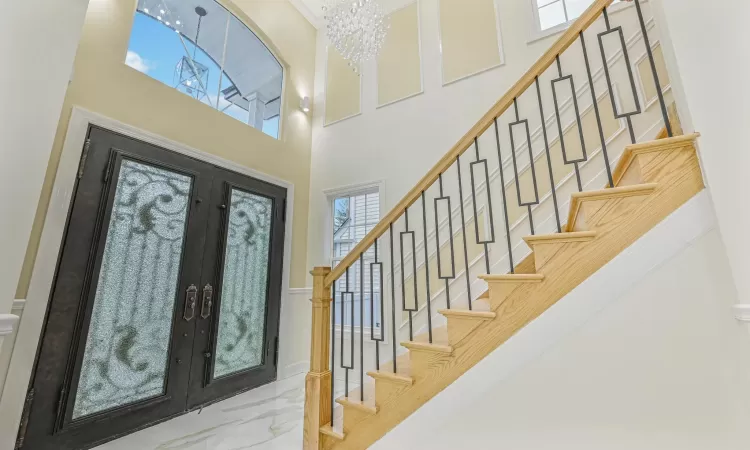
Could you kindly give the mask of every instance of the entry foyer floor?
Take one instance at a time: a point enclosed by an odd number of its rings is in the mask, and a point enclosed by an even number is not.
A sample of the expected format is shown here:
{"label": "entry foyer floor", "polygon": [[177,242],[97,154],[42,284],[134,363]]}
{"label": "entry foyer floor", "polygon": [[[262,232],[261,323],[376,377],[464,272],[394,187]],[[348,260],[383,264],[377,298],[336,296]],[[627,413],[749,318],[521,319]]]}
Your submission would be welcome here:
{"label": "entry foyer floor", "polygon": [[195,411],[97,447],[94,450],[238,450],[244,449],[263,450],[298,450],[302,444],[302,433],[304,398],[304,373],[272,383],[206,407],[201,411]]}

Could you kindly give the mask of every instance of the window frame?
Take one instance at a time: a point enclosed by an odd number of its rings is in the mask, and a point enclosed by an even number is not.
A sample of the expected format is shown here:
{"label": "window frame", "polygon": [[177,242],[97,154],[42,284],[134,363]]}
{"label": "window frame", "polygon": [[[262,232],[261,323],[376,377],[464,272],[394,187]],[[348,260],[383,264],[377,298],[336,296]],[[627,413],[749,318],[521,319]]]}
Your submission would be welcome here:
{"label": "window frame", "polygon": [[[531,26],[530,28],[531,32],[527,44],[531,44],[535,42],[561,33],[568,29],[570,25],[578,19],[577,17],[568,21],[544,30],[541,29],[541,24],[539,12],[539,0],[530,0],[531,14],[530,13]],[[610,14],[615,13],[634,6],[634,4],[630,2],[619,1],[619,2],[609,7],[608,10]],[[640,0],[644,2],[648,0]]]}
{"label": "window frame", "polygon": [[[385,207],[385,180],[377,180],[377,181],[361,183],[323,190],[327,202],[325,226],[325,237],[323,240],[323,252],[324,260],[333,267],[333,263],[334,259],[333,254],[334,203],[336,199],[344,197],[378,193],[379,215],[376,224],[384,217]],[[343,338],[348,339],[348,334],[351,328],[350,324],[344,327],[336,323],[334,331],[338,338],[343,330],[346,333]],[[383,282],[384,289],[381,295],[387,294],[387,286],[390,279],[388,273],[382,273],[381,278]],[[365,325],[364,332],[366,336],[365,343],[376,344],[377,342],[369,339],[370,327]],[[388,301],[384,301],[384,316],[387,318],[391,307]],[[379,253],[381,261],[385,262],[387,251],[380,246]],[[381,344],[389,342],[387,333],[382,338]],[[357,330],[360,326],[355,326],[355,335]]]}
{"label": "window frame", "polygon": [[[282,75],[279,111],[278,132],[276,137],[266,134],[262,128],[256,128],[229,115],[232,120],[242,123],[277,141],[282,141],[286,123],[285,117],[286,111],[286,102],[289,67],[287,63],[281,56],[279,51],[265,33],[242,11],[233,4],[224,0],[211,0],[228,12],[230,22],[232,16],[250,31],[274,58],[280,67]],[[218,66],[220,73],[224,73],[224,63],[215,60],[201,47],[196,45],[190,37],[180,33],[180,38],[186,38],[189,42],[197,47]],[[121,64],[153,80],[161,81],[126,64],[125,59],[130,49],[129,43]],[[132,17],[134,22],[136,14],[142,13],[138,10],[139,0],[133,0],[133,13]],[[197,102],[209,107],[223,116],[229,116],[221,110],[214,106],[199,101]],[[170,89],[177,90],[175,87],[162,83]],[[132,23],[128,40],[132,39]],[[172,28],[164,23],[160,22],[165,27]],[[276,115],[263,120],[269,120],[277,116]],[[232,80],[227,73],[227,78]]]}

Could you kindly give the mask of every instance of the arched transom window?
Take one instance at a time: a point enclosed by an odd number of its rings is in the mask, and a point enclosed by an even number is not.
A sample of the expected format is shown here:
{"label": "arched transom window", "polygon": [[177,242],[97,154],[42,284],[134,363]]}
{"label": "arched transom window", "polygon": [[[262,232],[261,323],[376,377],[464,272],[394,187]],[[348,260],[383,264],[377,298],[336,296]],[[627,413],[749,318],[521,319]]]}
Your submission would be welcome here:
{"label": "arched transom window", "polygon": [[260,39],[239,19],[214,0],[138,0],[137,8],[126,59],[126,64],[224,113],[277,138],[279,130],[283,74],[282,66]]}

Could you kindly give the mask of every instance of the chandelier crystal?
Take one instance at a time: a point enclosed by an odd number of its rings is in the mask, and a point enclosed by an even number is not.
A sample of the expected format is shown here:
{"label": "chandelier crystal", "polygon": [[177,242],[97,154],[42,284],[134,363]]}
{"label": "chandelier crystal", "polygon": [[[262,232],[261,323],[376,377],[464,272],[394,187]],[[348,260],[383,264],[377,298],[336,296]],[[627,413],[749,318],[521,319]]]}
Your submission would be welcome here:
{"label": "chandelier crystal", "polygon": [[356,73],[360,72],[362,63],[376,57],[383,46],[389,26],[381,5],[375,0],[327,0],[323,8],[324,19],[326,26],[326,34],[329,41]]}

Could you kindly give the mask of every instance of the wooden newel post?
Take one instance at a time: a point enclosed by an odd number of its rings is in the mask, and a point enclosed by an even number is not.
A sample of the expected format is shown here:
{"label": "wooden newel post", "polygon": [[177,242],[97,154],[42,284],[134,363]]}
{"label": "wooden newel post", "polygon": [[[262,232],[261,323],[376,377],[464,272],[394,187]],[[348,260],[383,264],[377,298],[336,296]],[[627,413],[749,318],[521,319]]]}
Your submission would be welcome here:
{"label": "wooden newel post", "polygon": [[325,278],[331,271],[331,267],[316,267],[310,272],[313,276],[311,344],[310,365],[310,370],[306,376],[303,445],[303,450],[320,450],[321,446],[320,427],[330,422],[331,414],[331,391],[332,387],[331,372],[329,367],[330,355],[330,341],[331,319],[330,311],[331,297],[331,288],[325,286]]}

